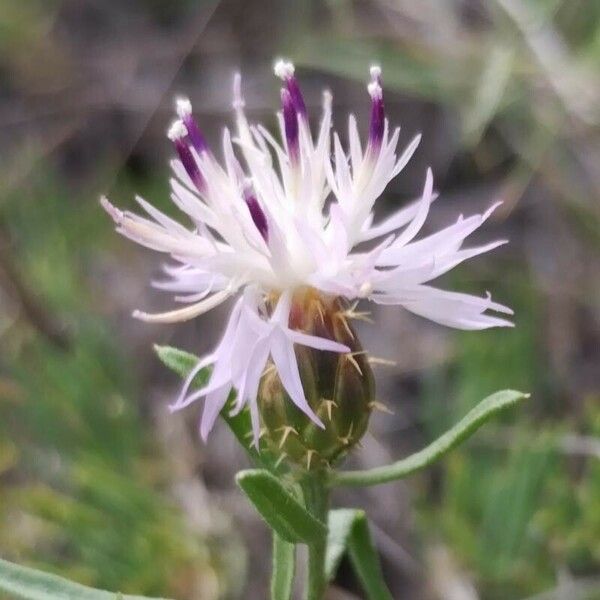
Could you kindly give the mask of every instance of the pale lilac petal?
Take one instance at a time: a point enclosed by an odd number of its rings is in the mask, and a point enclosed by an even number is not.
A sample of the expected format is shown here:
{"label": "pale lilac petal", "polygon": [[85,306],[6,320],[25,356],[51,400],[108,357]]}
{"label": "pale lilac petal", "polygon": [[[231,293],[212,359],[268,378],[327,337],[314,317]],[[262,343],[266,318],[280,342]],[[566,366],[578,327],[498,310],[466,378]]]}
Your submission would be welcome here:
{"label": "pale lilac petal", "polygon": [[445,257],[437,258],[435,260],[435,267],[431,277],[427,280],[436,278],[447,272],[457,266],[464,261],[484,253],[486,253],[508,243],[508,240],[499,240],[481,246],[460,250]]}
{"label": "pale lilac petal", "polygon": [[289,329],[284,333],[290,340],[301,345],[311,347],[320,350],[342,353],[346,353],[350,352],[350,348],[345,345],[326,338],[311,335],[298,331]]}
{"label": "pale lilac petal", "polygon": [[348,137],[350,145],[350,152],[352,168],[353,173],[356,174],[363,159],[362,149],[355,116],[351,114],[348,121]]}
{"label": "pale lilac petal", "polygon": [[[367,222],[368,226],[362,230],[360,241],[368,241],[387,234],[407,225],[411,220],[415,218],[421,204],[421,199],[413,201],[407,206],[395,212],[389,217],[376,225],[372,225],[372,218]],[[440,195],[436,193],[432,193],[431,202],[435,201]]]}
{"label": "pale lilac petal", "polygon": [[170,411],[174,412],[183,408],[189,404],[185,399],[191,384],[200,371],[205,368],[214,363],[216,359],[216,354],[213,353],[198,361],[195,367],[193,368],[184,381],[181,391],[176,401],[169,406]]}
{"label": "pale lilac petal", "polygon": [[301,410],[314,422],[324,429],[324,425],[311,408],[306,399],[303,390],[298,368],[297,362],[292,343],[286,339],[286,336],[281,332],[274,332],[271,343],[271,354],[277,370],[280,379],[294,404]]}
{"label": "pale lilac petal", "polygon": [[200,428],[200,434],[202,439],[206,442],[208,435],[212,429],[216,420],[226,403],[231,391],[231,385],[224,385],[220,388],[219,388],[208,395],[206,399],[201,419]]}
{"label": "pale lilac petal", "polygon": [[425,221],[428,214],[433,192],[433,177],[431,169],[428,169],[423,194],[417,211],[414,218],[403,232],[398,237],[394,243],[394,246],[403,246],[412,240],[417,235]]}
{"label": "pale lilac petal", "polygon": [[276,323],[285,326],[287,326],[289,318],[290,308],[291,307],[292,295],[290,291],[285,291],[280,297],[270,320],[272,323]]}
{"label": "pale lilac petal", "polygon": [[398,160],[396,164],[392,173],[392,178],[397,176],[404,168],[408,163],[417,149],[420,143],[421,139],[421,134],[417,134],[411,141]]}
{"label": "pale lilac petal", "polygon": [[249,368],[246,374],[244,385],[245,402],[249,404],[251,415],[253,432],[255,444],[257,445],[260,428],[257,406],[257,397],[260,381],[267,362],[270,350],[269,344],[263,341],[256,346],[253,352],[253,359]]}
{"label": "pale lilac petal", "polygon": [[414,313],[446,326],[468,330],[485,329],[491,327],[510,327],[514,324],[504,319],[484,314],[488,310],[512,314],[511,309],[500,304],[491,301],[489,296],[482,298],[466,294],[441,290],[427,286],[417,286],[394,295],[374,294],[371,298],[376,302],[382,304],[399,304],[408,310]]}
{"label": "pale lilac petal", "polygon": [[394,244],[383,253],[378,261],[378,266],[389,266],[405,262],[416,260],[421,256],[433,254],[439,255],[459,248],[464,239],[481,226],[502,202],[497,202],[481,215],[474,215],[465,219],[459,218],[456,223],[420,240],[413,242],[402,247]]}
{"label": "pale lilac petal", "polygon": [[259,449],[260,429],[260,421],[258,405],[256,398],[249,403],[250,410],[251,424],[253,435],[253,444],[255,448]]}

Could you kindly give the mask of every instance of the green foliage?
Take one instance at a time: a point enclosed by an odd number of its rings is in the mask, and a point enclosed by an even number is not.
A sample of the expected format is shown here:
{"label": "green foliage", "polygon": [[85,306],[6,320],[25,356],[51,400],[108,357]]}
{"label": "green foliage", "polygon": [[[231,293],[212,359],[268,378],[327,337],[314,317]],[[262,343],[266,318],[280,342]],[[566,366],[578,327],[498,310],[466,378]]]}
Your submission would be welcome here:
{"label": "green foliage", "polygon": [[[543,541],[547,552],[552,561],[561,564],[568,564],[574,572],[583,573],[590,571],[593,566],[600,564],[600,514],[598,510],[600,503],[600,454],[598,440],[600,440],[600,405],[598,396],[590,396],[584,412],[586,424],[577,440],[583,449],[588,449],[589,454],[587,459],[579,459],[578,469],[574,472],[571,462],[566,458],[557,461],[548,479],[545,489],[545,501],[534,514],[533,525]],[[560,439],[560,434],[555,437]]]}
{"label": "green foliage", "polygon": [[328,524],[329,531],[327,543],[326,566],[325,565],[327,580],[332,580],[344,552],[348,551],[353,566],[361,582],[369,600],[391,600],[392,597],[384,581],[377,552],[372,543],[365,513],[360,510],[341,509],[329,511]]}
{"label": "green foliage", "polygon": [[41,171],[30,178],[27,192],[4,197],[2,217],[14,237],[16,267],[43,302],[44,311],[63,328],[68,343],[63,348],[47,338],[34,320],[4,323],[3,372],[0,388],[0,466],[5,476],[1,482],[0,520],[21,525],[0,527],[0,544],[6,556],[98,587],[159,596],[175,589],[182,598],[189,594],[202,572],[214,576],[211,551],[205,541],[188,531],[178,510],[161,491],[168,479],[154,436],[137,409],[135,399],[139,392],[129,364],[113,333],[98,317],[97,294],[86,273],[100,269],[97,251],[102,236],[110,233],[95,202],[83,202]]}
{"label": "green foliage", "polygon": [[238,472],[236,481],[268,525],[282,538],[288,542],[309,544],[321,540],[326,534],[326,526],[310,514],[291,492],[287,490],[277,478],[267,471],[255,469]]}
{"label": "green foliage", "polygon": [[361,486],[382,484],[404,478],[413,473],[421,470],[438,460],[475,432],[482,425],[494,416],[529,396],[513,390],[505,390],[491,395],[484,399],[459,422],[453,427],[424,449],[402,460],[392,464],[363,471],[353,471],[334,473],[331,478],[332,485],[340,486],[345,485]]}
{"label": "green foliage", "polygon": [[[479,394],[509,380],[529,389],[538,389],[528,406],[547,418],[521,418],[511,427],[512,419],[504,418],[495,428],[492,424],[470,444],[457,450],[446,460],[438,505],[423,498],[420,512],[423,531],[438,532],[432,538],[441,537],[466,569],[475,576],[478,589],[486,600],[501,600],[507,597],[523,597],[553,585],[557,564],[565,567],[576,576],[583,576],[600,563],[594,540],[600,536],[600,525],[593,507],[599,498],[600,479],[595,456],[569,458],[562,453],[565,432],[579,430],[573,417],[554,424],[547,416],[556,409],[556,374],[540,369],[541,358],[537,349],[539,301],[531,287],[514,274],[510,303],[515,307],[517,326],[511,333],[499,330],[486,332],[475,340],[472,336],[459,335],[457,364],[452,372],[430,377],[423,406],[429,434],[438,434],[457,413],[474,405]],[[597,437],[600,429],[594,429],[594,410],[588,410],[582,420],[588,427],[575,435],[589,440]],[[457,401],[449,406],[439,406],[439,389],[447,389],[450,376],[456,391]],[[582,464],[577,475],[573,472],[571,461]]]}
{"label": "green foliage", "polygon": [[80,585],[62,578],[36,570],[17,565],[0,559],[0,590],[8,594],[13,600],[162,600],[139,596],[134,596],[100,590]]}
{"label": "green foliage", "polygon": [[339,509],[329,511],[328,518],[328,528],[327,547],[325,565],[325,574],[328,581],[332,581],[335,577],[340,562],[347,548],[348,542],[358,511],[351,509]]}

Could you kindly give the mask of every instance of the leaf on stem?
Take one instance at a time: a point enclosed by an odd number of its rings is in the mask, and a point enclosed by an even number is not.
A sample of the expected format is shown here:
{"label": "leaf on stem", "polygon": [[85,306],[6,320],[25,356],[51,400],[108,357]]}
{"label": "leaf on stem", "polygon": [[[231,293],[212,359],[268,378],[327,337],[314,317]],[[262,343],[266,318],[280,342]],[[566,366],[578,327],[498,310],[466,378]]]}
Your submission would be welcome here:
{"label": "leaf on stem", "polygon": [[384,581],[379,559],[371,540],[366,516],[363,510],[343,509],[329,511],[328,523],[329,531],[328,535],[325,568],[327,578],[330,582],[334,577],[344,552],[348,551],[354,569],[360,580],[369,600],[392,600],[392,596]]}
{"label": "leaf on stem", "polygon": [[394,481],[405,477],[423,469],[439,459],[471,435],[483,424],[497,414],[511,407],[529,396],[521,392],[512,390],[505,390],[494,393],[483,400],[453,427],[424,449],[404,459],[390,465],[367,470],[333,473],[329,483],[334,486],[364,486],[375,485]]}
{"label": "leaf on stem", "polygon": [[0,591],[8,595],[0,594],[4,598],[10,598],[16,600],[161,600],[138,596],[126,595],[92,588],[73,582],[58,576],[22,566],[0,559]]}
{"label": "leaf on stem", "polygon": [[266,470],[254,469],[239,472],[236,476],[236,482],[245,493],[268,525],[287,542],[310,544],[325,537],[327,530],[325,524],[314,518],[282,484],[278,479]]}

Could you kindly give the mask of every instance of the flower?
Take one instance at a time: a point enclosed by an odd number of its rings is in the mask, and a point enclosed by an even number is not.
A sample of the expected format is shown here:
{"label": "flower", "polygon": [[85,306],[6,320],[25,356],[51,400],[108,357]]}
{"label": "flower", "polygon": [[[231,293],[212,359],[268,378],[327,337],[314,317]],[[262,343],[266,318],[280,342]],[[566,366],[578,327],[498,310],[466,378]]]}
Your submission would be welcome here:
{"label": "flower", "polygon": [[[349,151],[345,151],[337,133],[331,134],[332,96],[324,92],[321,121],[316,136],[312,135],[306,106],[291,63],[280,61],[275,66],[275,74],[282,80],[279,142],[261,125],[250,125],[245,114],[239,74],[234,77],[233,106],[236,118],[235,138],[226,128],[223,135],[223,167],[215,158],[193,116],[189,99],[176,100],[178,118],[168,131],[179,159],[172,161],[171,198],[193,225],[190,229],[162,213],[141,198],[136,199],[147,216],[119,210],[104,197],[100,202],[116,223],[117,231],[141,245],[170,255],[176,265],[166,267],[168,279],[155,285],[172,293],[184,307],[157,315],[135,310],[134,316],[146,322],[165,323],[188,320],[206,312],[238,294],[222,339],[215,351],[201,360],[172,407],[175,411],[205,397],[200,430],[205,439],[233,389],[237,391],[236,411],[250,405],[255,442],[261,430],[257,396],[265,366],[273,364],[290,400],[320,428],[324,424],[306,401],[295,351],[302,346],[334,353],[349,353],[348,345],[304,332],[291,326],[290,309],[297,294],[308,289],[324,297],[352,300],[367,299],[380,304],[394,304],[441,324],[462,329],[482,329],[513,324],[489,312],[512,314],[512,310],[485,297],[442,290],[427,284],[465,260],[504,244],[505,240],[466,249],[461,246],[467,237],[482,225],[499,204],[494,204],[486,212],[458,220],[437,233],[415,240],[435,199],[432,172],[428,169],[421,198],[381,222],[375,222],[373,206],[391,180],[402,171],[417,148],[421,136],[415,137],[398,157],[399,127],[391,131],[385,115],[380,67],[371,67],[368,91],[372,102],[368,140],[363,149],[354,116],[348,118]],[[189,393],[190,384],[198,369],[212,365],[212,374],[205,388]]]}

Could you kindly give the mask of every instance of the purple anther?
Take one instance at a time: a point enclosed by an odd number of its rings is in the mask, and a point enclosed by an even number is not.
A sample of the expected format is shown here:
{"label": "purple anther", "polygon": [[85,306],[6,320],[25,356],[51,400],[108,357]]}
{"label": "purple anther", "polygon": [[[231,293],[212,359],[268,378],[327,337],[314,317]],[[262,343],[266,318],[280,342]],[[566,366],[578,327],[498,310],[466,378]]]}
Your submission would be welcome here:
{"label": "purple anther", "polygon": [[380,75],[382,70],[378,67],[371,67],[371,81],[367,88],[372,100],[371,111],[371,117],[369,129],[369,148],[373,151],[379,151],[383,137],[385,125],[385,114]]}
{"label": "purple anther", "polygon": [[287,89],[290,93],[293,105],[296,111],[301,118],[307,118],[307,111],[305,102],[297,80],[294,75],[295,69],[293,63],[280,60],[274,66],[275,74],[285,82]]}
{"label": "purple anther", "polygon": [[204,192],[206,188],[206,183],[195,158],[192,153],[185,139],[188,135],[188,130],[182,121],[176,121],[171,127],[168,133],[168,136],[174,144],[176,151],[186,172],[199,191]]}
{"label": "purple anther", "polygon": [[252,186],[249,184],[244,186],[243,196],[255,226],[264,240],[268,243],[268,223],[265,214],[252,190]]}
{"label": "purple anther", "polygon": [[291,162],[297,163],[299,159],[299,139],[298,116],[289,91],[285,87],[281,91],[281,96],[283,108],[284,127],[285,131],[288,152]]}
{"label": "purple anther", "polygon": [[176,107],[177,113],[187,130],[187,136],[189,141],[196,151],[200,154],[208,151],[208,145],[205,138],[192,115],[192,107],[190,101],[184,97],[176,100]]}
{"label": "purple anther", "polygon": [[286,82],[288,90],[290,94],[295,108],[297,112],[302,118],[306,118],[307,114],[307,111],[304,99],[297,81],[295,77],[291,76],[293,77],[288,78]]}

